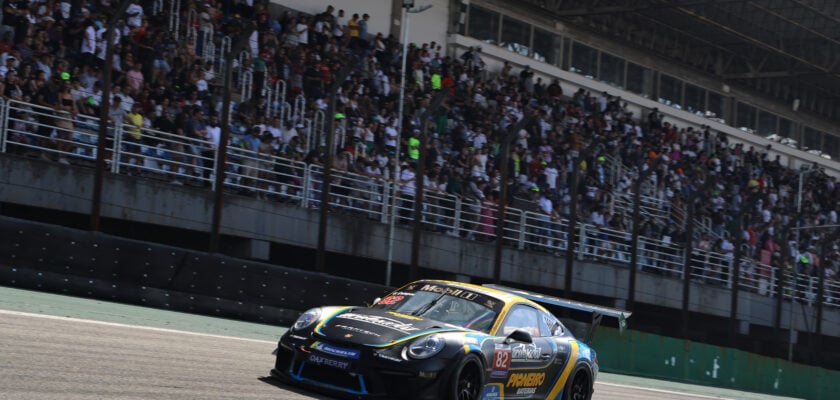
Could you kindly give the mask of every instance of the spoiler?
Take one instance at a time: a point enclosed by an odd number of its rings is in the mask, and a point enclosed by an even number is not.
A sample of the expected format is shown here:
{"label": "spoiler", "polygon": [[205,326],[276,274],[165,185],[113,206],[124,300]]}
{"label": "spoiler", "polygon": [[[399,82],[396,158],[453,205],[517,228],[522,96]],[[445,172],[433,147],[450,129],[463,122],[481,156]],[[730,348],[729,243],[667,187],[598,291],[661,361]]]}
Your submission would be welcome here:
{"label": "spoiler", "polygon": [[533,301],[539,303],[548,304],[579,311],[583,311],[593,314],[592,323],[586,334],[585,342],[589,343],[595,331],[600,324],[603,316],[617,318],[620,332],[623,332],[627,326],[626,319],[630,317],[632,313],[628,311],[560,298],[494,284],[485,284],[482,286],[513,294]]}

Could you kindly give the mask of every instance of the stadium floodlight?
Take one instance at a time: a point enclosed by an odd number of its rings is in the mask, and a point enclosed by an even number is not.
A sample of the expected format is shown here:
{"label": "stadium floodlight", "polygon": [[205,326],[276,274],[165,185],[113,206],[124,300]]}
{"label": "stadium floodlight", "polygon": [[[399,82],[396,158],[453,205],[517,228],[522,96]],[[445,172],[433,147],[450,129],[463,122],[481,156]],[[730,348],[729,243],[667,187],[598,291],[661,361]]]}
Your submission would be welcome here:
{"label": "stadium floodlight", "polygon": [[411,7],[407,9],[408,14],[409,13],[420,13],[429,9],[433,7],[433,5],[422,5],[424,6],[416,7]]}
{"label": "stadium floodlight", "polygon": [[[400,152],[403,129],[405,89],[407,54],[409,50],[408,42],[409,36],[409,17],[412,13],[416,14],[427,10],[433,6],[425,5],[418,8],[413,7],[414,3],[413,0],[403,0],[404,12],[403,18],[404,24],[402,34],[402,48],[401,77],[399,99],[396,145],[394,159],[393,173],[391,177],[394,189],[391,199],[391,212],[389,224],[389,230],[387,251],[386,272],[386,277],[385,284],[390,287],[391,281],[393,257],[393,247],[395,231],[396,212],[397,202],[396,198],[397,186],[401,172],[400,166]],[[415,188],[415,190],[422,190],[422,188]],[[410,7],[405,6],[410,3]]]}

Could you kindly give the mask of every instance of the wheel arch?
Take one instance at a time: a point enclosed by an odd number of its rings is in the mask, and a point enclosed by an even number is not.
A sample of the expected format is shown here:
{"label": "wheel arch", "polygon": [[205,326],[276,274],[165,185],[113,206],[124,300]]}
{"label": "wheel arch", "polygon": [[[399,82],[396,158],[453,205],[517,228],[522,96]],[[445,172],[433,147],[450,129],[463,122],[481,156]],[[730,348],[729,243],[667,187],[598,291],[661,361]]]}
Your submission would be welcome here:
{"label": "wheel arch", "polygon": [[[485,358],[482,352],[478,350],[473,349],[465,353],[458,361],[459,364],[466,361],[464,360],[469,359],[474,362],[479,370],[479,375],[483,383],[485,383],[486,379],[485,375],[487,367]],[[455,375],[460,368],[456,368]]]}
{"label": "wheel arch", "polygon": [[469,351],[464,353],[454,362],[455,366],[451,371],[445,382],[441,387],[444,393],[442,399],[447,399],[451,398],[453,385],[454,382],[459,379],[459,375],[468,364],[473,364],[479,380],[478,385],[478,393],[480,397],[481,390],[487,379],[486,375],[485,362],[483,355],[480,351]]}
{"label": "wheel arch", "polygon": [[583,374],[585,375],[588,381],[588,393],[587,400],[591,399],[594,392],[594,375],[591,364],[584,362],[579,362],[574,368],[570,374],[565,385],[561,398],[564,400],[571,399],[570,394],[571,389],[578,375]]}

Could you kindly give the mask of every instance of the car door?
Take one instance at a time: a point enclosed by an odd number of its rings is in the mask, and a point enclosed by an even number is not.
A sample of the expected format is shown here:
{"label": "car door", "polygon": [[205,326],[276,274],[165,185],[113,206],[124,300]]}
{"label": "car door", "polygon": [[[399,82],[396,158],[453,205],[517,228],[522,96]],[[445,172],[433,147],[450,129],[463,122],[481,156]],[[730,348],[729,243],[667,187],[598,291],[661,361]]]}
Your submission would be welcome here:
{"label": "car door", "polygon": [[[543,316],[543,312],[527,304],[521,303],[512,306],[504,318],[496,333],[498,337],[495,341],[492,356],[492,370],[490,376],[490,383],[500,386],[504,393],[504,397],[513,399],[538,398],[549,390],[552,385],[562,361],[558,364],[557,355],[557,345],[551,336],[550,330]],[[515,330],[525,331],[532,336],[532,343],[505,340]]]}

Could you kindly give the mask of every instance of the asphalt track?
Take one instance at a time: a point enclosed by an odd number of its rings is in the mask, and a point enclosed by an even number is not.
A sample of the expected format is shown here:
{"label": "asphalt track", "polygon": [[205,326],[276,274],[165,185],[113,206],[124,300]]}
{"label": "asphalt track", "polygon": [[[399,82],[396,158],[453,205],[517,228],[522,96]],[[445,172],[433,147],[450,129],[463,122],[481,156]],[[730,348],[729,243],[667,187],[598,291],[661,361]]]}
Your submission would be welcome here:
{"label": "asphalt track", "polygon": [[[55,399],[68,400],[106,399],[113,400],[160,399],[330,399],[324,396],[292,388],[265,378],[274,360],[270,354],[276,344],[273,338],[283,332],[281,328],[68,297],[0,288],[0,399],[29,400]],[[595,400],[720,399],[768,399],[772,397],[741,392],[664,383],[657,381],[603,374],[596,385]]]}

